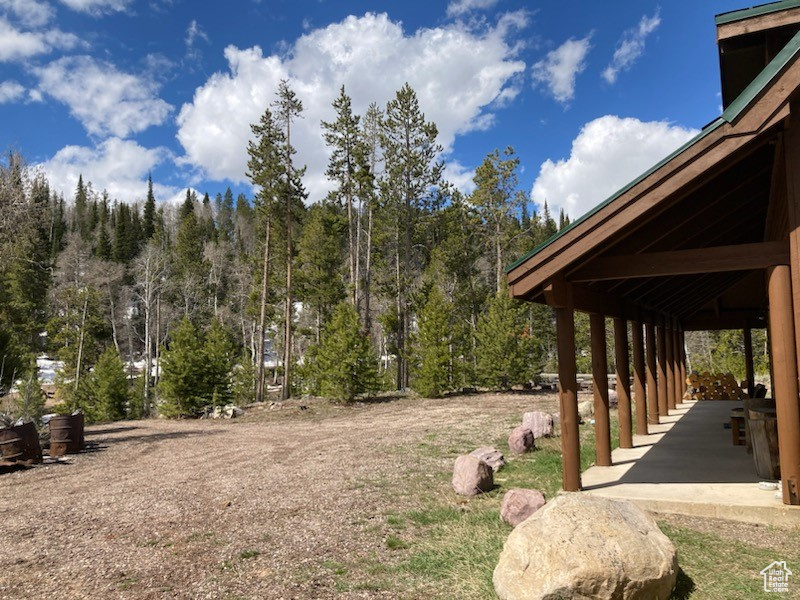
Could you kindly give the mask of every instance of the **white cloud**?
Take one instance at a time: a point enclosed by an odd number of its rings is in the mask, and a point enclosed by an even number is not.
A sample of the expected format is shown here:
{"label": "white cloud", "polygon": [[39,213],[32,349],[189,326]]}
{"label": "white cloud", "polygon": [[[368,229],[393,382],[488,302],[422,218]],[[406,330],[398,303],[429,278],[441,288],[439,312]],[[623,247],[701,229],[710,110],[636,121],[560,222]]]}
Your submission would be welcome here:
{"label": "white cloud", "polygon": [[264,56],[258,46],[244,50],[230,45],[224,52],[231,71],[212,75],[196,92],[192,102],[183,106],[178,117],[178,138],[185,150],[184,161],[203,170],[210,179],[245,182],[247,140],[251,139],[250,124],[256,121],[273,100],[280,79],[287,79],[304,104],[304,118],[297,123],[293,142],[298,149],[298,161],[308,165],[306,182],[312,202],[325,194],[330,185],[325,176],[328,154],[321,137],[320,121],[333,119],[332,103],[342,83],[353,100],[353,110],[362,115],[371,101],[383,106],[406,81],[416,90],[426,118],[438,124],[440,142],[449,149],[456,135],[485,127],[491,122],[490,106],[495,100],[513,97],[508,87],[526,66],[515,58],[515,50],[506,40],[513,26],[513,20],[478,33],[458,23],[408,34],[384,14],[367,14],[360,18],[351,16],[342,21],[308,33],[299,38],[284,56]]}
{"label": "white cloud", "polygon": [[620,118],[616,116],[607,115],[587,123],[573,141],[570,158],[554,161],[549,159],[542,164],[532,189],[532,199],[540,205],[546,200],[554,215],[562,208],[573,219],[579,217],[632,181],[694,136],[699,131],[674,125],[664,121],[644,122],[634,118]]}
{"label": "white cloud", "polygon": [[[129,202],[143,199],[147,192],[147,177],[150,172],[170,156],[165,148],[144,148],[134,141],[110,138],[93,147],[70,145],[61,149],[49,160],[38,165],[46,175],[52,189],[63,193],[66,199],[70,199],[74,192],[79,175],[83,175],[84,181],[92,181],[93,189],[99,192],[106,189],[112,199]],[[177,194],[177,188],[154,183],[154,193],[159,200],[165,200]]]}
{"label": "white cloud", "polygon": [[446,162],[443,176],[445,180],[451,183],[464,194],[470,194],[476,187],[474,182],[475,170],[467,168],[458,161],[451,159]]}
{"label": "white cloud", "polygon": [[0,0],[0,9],[4,9],[8,13],[14,14],[25,27],[40,27],[45,25],[51,21],[55,14],[54,10],[48,3],[37,0]]}
{"label": "white cloud", "polygon": [[97,17],[107,14],[125,11],[132,0],[59,0],[66,6],[75,11],[85,13]]}
{"label": "white cloud", "polygon": [[14,102],[22,98],[26,90],[24,86],[13,80],[8,80],[0,82],[0,104]]}
{"label": "white cloud", "polygon": [[45,54],[55,49],[63,49],[67,50],[86,45],[76,36],[58,29],[29,31],[23,31],[10,24],[5,18],[0,17],[0,62],[8,62],[26,59],[36,55]]}
{"label": "white cloud", "polygon": [[68,105],[72,115],[79,120],[90,134],[99,136],[108,135],[123,137],[143,130],[151,126],[163,123],[172,110],[171,106],[157,96],[158,84],[153,80],[120,71],[112,65],[87,56],[63,57],[35,71],[39,78],[39,90]]}
{"label": "white cloud", "polygon": [[194,49],[195,43],[199,38],[209,43],[209,38],[207,34],[197,22],[197,21],[193,19],[187,28],[184,41],[187,48],[187,54],[192,55],[196,55],[196,50]]}
{"label": "white cloud", "polygon": [[452,17],[464,15],[475,10],[484,10],[493,7],[499,0],[452,0],[447,7],[447,15]]}
{"label": "white cloud", "polygon": [[644,51],[646,38],[657,29],[661,22],[659,10],[651,17],[643,16],[637,27],[626,31],[618,43],[610,64],[602,73],[603,78],[610,84],[616,83],[619,72],[629,70]]}
{"label": "white cloud", "polygon": [[581,39],[569,39],[556,49],[549,52],[545,58],[532,66],[532,74],[535,84],[544,84],[555,99],[562,104],[566,104],[574,98],[576,81],[576,77],[586,68],[586,58],[591,47],[590,42],[592,33]]}

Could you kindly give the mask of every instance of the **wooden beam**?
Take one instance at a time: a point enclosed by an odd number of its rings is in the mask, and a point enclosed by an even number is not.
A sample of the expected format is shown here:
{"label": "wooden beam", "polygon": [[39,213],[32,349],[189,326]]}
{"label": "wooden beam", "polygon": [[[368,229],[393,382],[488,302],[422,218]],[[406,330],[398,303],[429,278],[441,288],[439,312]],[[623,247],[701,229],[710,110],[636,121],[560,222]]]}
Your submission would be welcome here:
{"label": "wooden beam", "polygon": [[766,317],[766,312],[760,309],[751,311],[742,311],[722,312],[719,317],[707,315],[696,315],[681,321],[685,331],[715,331],[727,329],[741,329],[745,322],[751,328],[764,328],[767,326]]}
{"label": "wooden beam", "polygon": [[770,330],[772,356],[774,372],[774,392],[776,403],[779,453],[784,504],[800,505],[800,413],[800,404],[798,400],[798,373],[795,340],[795,324],[792,306],[792,279],[789,267],[783,265],[770,269],[768,276],[768,290],[770,306]]}
{"label": "wooden beam", "polygon": [[800,22],[800,10],[796,7],[792,7],[784,10],[721,24],[717,26],[717,41],[719,42],[744,35],[768,30]]}
{"label": "wooden beam", "polygon": [[619,431],[619,448],[633,448],[632,431],[632,417],[629,356],[627,326],[627,321],[619,318],[614,318],[614,330],[615,361],[616,381],[616,390],[618,399]]}
{"label": "wooden beam", "polygon": [[565,491],[578,491],[581,487],[579,421],[577,397],[578,389],[576,377],[576,356],[574,318],[571,296],[568,292],[564,299],[565,306],[555,308],[556,322],[561,429],[562,463],[562,486]]}
{"label": "wooden beam", "polygon": [[675,323],[672,330],[673,348],[673,366],[674,388],[674,404],[676,405],[682,403],[683,397],[682,381],[680,363],[680,351],[679,332]]}
{"label": "wooden beam", "polygon": [[611,466],[611,450],[608,381],[606,347],[605,318],[599,314],[590,314],[591,357],[594,401],[595,437],[595,464],[599,466]]}
{"label": "wooden beam", "polygon": [[657,380],[657,360],[655,328],[654,323],[647,323],[645,326],[646,338],[646,361],[647,371],[646,375],[647,397],[647,415],[649,424],[659,424],[659,410]]}
{"label": "wooden beam", "polygon": [[780,264],[789,264],[789,248],[787,243],[782,241],[744,244],[620,256],[600,257],[590,262],[571,274],[570,280],[574,282],[599,281],[605,280],[682,275],[761,269]]}
{"label": "wooden beam", "polygon": [[644,341],[641,321],[632,321],[631,325],[634,375],[634,399],[636,411],[636,431],[637,435],[647,435],[648,431],[647,420],[647,411],[645,387],[646,375],[645,366]]}

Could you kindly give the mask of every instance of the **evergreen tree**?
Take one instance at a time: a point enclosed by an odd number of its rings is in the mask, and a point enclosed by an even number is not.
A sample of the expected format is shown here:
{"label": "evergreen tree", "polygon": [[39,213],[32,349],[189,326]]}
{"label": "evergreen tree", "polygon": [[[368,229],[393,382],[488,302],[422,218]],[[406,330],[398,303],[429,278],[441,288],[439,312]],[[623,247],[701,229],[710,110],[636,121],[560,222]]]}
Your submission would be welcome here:
{"label": "evergreen tree", "polygon": [[413,238],[420,214],[431,192],[440,182],[444,165],[436,160],[442,149],[436,142],[438,132],[435,123],[426,121],[414,90],[406,83],[387,104],[381,139],[384,150],[385,166],[383,190],[386,203],[390,206],[395,225],[395,259],[397,275],[396,290],[397,329],[395,343],[397,354],[397,387],[402,390],[408,386],[409,380],[406,343],[408,336],[410,319],[408,301],[408,293],[414,279],[412,252]]}
{"label": "evergreen tree", "polygon": [[145,243],[154,236],[155,230],[156,210],[152,179],[151,175],[148,175],[148,188],[147,195],[143,211],[142,222],[142,238],[144,243]]}
{"label": "evergreen tree", "polygon": [[203,352],[206,360],[205,396],[211,405],[224,405],[230,403],[232,396],[232,385],[231,376],[233,365],[233,346],[229,334],[217,319],[213,319],[211,326],[206,336]]}
{"label": "evergreen tree", "polygon": [[342,250],[342,234],[347,224],[335,206],[327,202],[312,205],[309,215],[298,242],[298,297],[313,308],[317,317],[317,330],[316,343],[320,341],[321,330],[328,321],[335,306],[345,299],[346,294],[341,271],[343,259]]}
{"label": "evergreen tree", "polygon": [[418,315],[418,330],[414,339],[415,369],[413,375],[413,388],[423,397],[440,397],[444,391],[452,388],[451,338],[452,330],[452,306],[435,285],[429,293],[427,302]]}
{"label": "evergreen tree", "polygon": [[497,389],[509,389],[514,385],[521,384],[529,381],[540,372],[539,357],[534,354],[535,340],[529,328],[523,304],[511,298],[506,291],[502,290],[490,301],[488,309],[479,319],[476,333],[478,365],[478,374],[482,383],[489,387]]}
{"label": "evergreen tree", "polygon": [[200,331],[185,317],[173,331],[168,348],[163,351],[161,361],[161,377],[158,384],[160,401],[159,412],[167,417],[191,416],[196,414],[208,403],[207,390],[205,385],[207,368],[203,337]]}
{"label": "evergreen tree", "polygon": [[72,226],[72,232],[78,232],[83,236],[86,232],[86,215],[88,200],[86,187],[83,181],[82,174],[79,174],[79,178],[76,189],[74,199],[74,216]]}
{"label": "evergreen tree", "polygon": [[357,313],[351,304],[342,303],[337,306],[329,323],[324,331],[321,344],[310,348],[306,356],[306,366],[303,372],[314,390],[324,396],[345,401],[351,401],[359,394],[377,389],[376,358],[368,337],[362,332]]}
{"label": "evergreen tree", "polygon": [[217,196],[220,200],[217,209],[217,226],[219,233],[220,240],[230,241],[234,241],[234,224],[233,220],[234,210],[233,194],[229,186],[225,192],[224,197]]}
{"label": "evergreen tree", "polygon": [[[108,348],[101,354],[94,367],[91,377],[90,386],[94,396],[95,410],[92,420],[112,421],[124,418],[129,397],[129,385],[124,365],[117,350],[113,346]],[[91,415],[87,414],[87,418]]]}

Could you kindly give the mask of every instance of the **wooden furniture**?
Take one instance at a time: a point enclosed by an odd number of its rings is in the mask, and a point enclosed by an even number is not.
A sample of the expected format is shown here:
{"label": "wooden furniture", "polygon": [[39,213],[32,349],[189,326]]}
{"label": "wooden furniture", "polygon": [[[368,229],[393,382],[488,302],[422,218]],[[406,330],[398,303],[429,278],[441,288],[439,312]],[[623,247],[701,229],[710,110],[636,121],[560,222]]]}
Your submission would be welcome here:
{"label": "wooden furniture", "polygon": [[744,408],[740,407],[731,410],[730,420],[732,436],[732,442],[734,446],[742,445],[746,445]]}

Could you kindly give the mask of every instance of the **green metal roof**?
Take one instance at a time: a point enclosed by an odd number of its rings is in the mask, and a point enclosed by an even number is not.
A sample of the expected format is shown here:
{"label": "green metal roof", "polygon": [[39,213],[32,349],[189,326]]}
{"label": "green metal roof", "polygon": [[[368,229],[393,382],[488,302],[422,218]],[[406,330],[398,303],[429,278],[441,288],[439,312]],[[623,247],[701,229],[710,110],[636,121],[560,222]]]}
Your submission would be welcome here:
{"label": "green metal roof", "polygon": [[[529,252],[506,268],[506,274],[554,242],[562,236],[586,220],[686,150],[690,148],[719,127],[724,123],[733,123],[738,117],[760,94],[774,78],[778,76],[800,51],[800,32],[798,32],[779,53],[733,102],[726,109],[720,117],[702,129],[699,134],[630,183],[565,228],[534,248]],[[787,0],[773,4],[788,5],[800,5],[800,0]]]}
{"label": "green metal roof", "polygon": [[800,0],[784,0],[760,5],[750,8],[733,11],[716,15],[715,20],[716,25],[720,25],[780,11],[792,8],[800,7]]}

